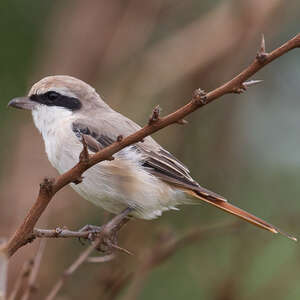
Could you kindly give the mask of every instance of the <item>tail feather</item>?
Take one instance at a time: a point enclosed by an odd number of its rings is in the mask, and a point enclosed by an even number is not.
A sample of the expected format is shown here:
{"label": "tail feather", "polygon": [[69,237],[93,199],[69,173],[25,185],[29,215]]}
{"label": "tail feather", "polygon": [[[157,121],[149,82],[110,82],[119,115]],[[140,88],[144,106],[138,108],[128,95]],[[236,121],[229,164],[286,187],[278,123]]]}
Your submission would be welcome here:
{"label": "tail feather", "polygon": [[253,215],[233,205],[226,201],[222,198],[215,197],[215,194],[208,195],[206,190],[205,189],[205,193],[202,193],[200,189],[198,190],[185,190],[185,192],[204,201],[213,205],[227,212],[237,216],[245,220],[250,223],[255,225],[259,227],[274,233],[279,233],[297,242],[297,238],[294,237],[288,234],[287,234],[276,227]]}

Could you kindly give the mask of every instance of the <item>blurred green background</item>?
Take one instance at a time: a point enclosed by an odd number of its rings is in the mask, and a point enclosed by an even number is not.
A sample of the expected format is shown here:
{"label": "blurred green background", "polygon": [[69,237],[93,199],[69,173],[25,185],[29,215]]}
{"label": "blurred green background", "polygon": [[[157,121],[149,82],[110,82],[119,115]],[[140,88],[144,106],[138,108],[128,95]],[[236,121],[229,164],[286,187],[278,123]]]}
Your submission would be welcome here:
{"label": "blurred green background", "polygon": [[[298,1],[269,0],[215,1],[178,0],[80,1],[0,1],[1,66],[0,71],[0,132],[1,136],[0,159],[0,236],[10,236],[23,219],[36,197],[39,182],[46,176],[57,176],[47,160],[42,141],[28,113],[7,109],[7,103],[12,97],[25,95],[32,84],[46,75],[66,74],[78,77],[92,84],[111,106],[142,125],[146,123],[153,107],[159,104],[165,115],[188,102],[194,89],[200,87],[208,91],[233,77],[253,60],[259,46],[261,34],[265,34],[267,50],[272,50],[299,32],[300,5]],[[299,51],[294,50],[266,67],[254,77],[264,81],[241,95],[227,95],[189,116],[187,125],[166,128],[154,135],[155,139],[186,164],[194,177],[204,186],[223,195],[239,206],[299,237],[300,157],[299,153],[300,103],[299,99],[300,85]],[[237,231],[214,233],[179,250],[165,262],[154,269],[140,286],[136,299],[211,299],[216,300],[239,299],[299,299],[300,263],[299,244],[246,224]],[[137,270],[141,259],[158,243],[162,232],[176,236],[191,228],[201,228],[211,224],[234,222],[235,218],[206,205],[180,207],[180,212],[167,212],[160,219],[152,221],[133,220],[121,234],[120,243],[135,253],[133,257],[119,255],[114,261],[103,264],[85,264],[67,282],[56,299],[122,299],[128,297],[133,281],[125,280],[121,289],[117,287],[116,281]],[[75,229],[87,224],[100,224],[108,217],[102,210],[79,198],[69,187],[57,194],[39,223],[40,227],[66,226]],[[52,240],[48,242],[37,283],[39,287],[33,299],[43,299],[63,271],[84,248],[75,240]],[[10,290],[23,262],[33,256],[38,242],[19,250],[11,260],[9,278]]]}

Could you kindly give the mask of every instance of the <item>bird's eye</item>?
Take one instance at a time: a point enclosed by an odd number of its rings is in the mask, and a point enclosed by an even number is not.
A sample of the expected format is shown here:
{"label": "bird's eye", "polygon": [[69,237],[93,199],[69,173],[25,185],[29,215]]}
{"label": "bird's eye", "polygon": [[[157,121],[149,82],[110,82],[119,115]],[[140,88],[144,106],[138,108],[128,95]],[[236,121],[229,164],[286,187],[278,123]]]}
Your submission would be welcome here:
{"label": "bird's eye", "polygon": [[56,92],[52,91],[51,91],[47,93],[47,98],[52,101],[53,101],[59,98],[60,95]]}

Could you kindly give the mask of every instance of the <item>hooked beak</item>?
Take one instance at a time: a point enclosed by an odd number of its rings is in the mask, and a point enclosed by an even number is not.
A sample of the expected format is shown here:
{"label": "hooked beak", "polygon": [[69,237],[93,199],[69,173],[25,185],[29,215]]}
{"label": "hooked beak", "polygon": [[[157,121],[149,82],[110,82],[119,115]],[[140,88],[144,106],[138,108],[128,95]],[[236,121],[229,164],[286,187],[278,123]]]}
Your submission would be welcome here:
{"label": "hooked beak", "polygon": [[27,97],[19,97],[12,99],[8,104],[9,107],[13,107],[15,108],[27,110],[31,110],[35,107],[36,103],[31,100]]}

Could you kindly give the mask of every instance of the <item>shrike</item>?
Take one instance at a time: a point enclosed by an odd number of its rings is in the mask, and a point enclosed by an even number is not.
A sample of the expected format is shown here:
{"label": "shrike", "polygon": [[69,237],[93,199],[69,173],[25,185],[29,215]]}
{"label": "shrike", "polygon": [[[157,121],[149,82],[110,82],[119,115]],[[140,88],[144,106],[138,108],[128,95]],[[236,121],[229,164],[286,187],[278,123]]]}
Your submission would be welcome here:
{"label": "shrike", "polygon": [[[164,210],[176,209],[177,205],[192,203],[202,200],[260,227],[275,233],[281,232],[278,228],[251,214],[228,203],[225,198],[200,186],[190,175],[188,168],[162,147],[151,137],[146,137],[143,143],[136,143],[114,154],[114,160],[101,162],[85,171],[83,183],[70,185],[84,198],[112,213],[118,214],[128,207],[132,209],[131,215],[138,218],[147,219],[152,219],[161,215]],[[116,141],[118,136],[128,136],[141,128],[136,123],[110,108],[90,85],[78,79],[68,76],[49,76],[34,84],[27,97],[16,98],[10,101],[8,105],[12,107],[31,110],[34,122],[43,137],[46,151],[49,160],[59,173],[63,173],[70,169],[77,163],[82,147],[81,139],[83,134],[91,154],[99,151]]]}

